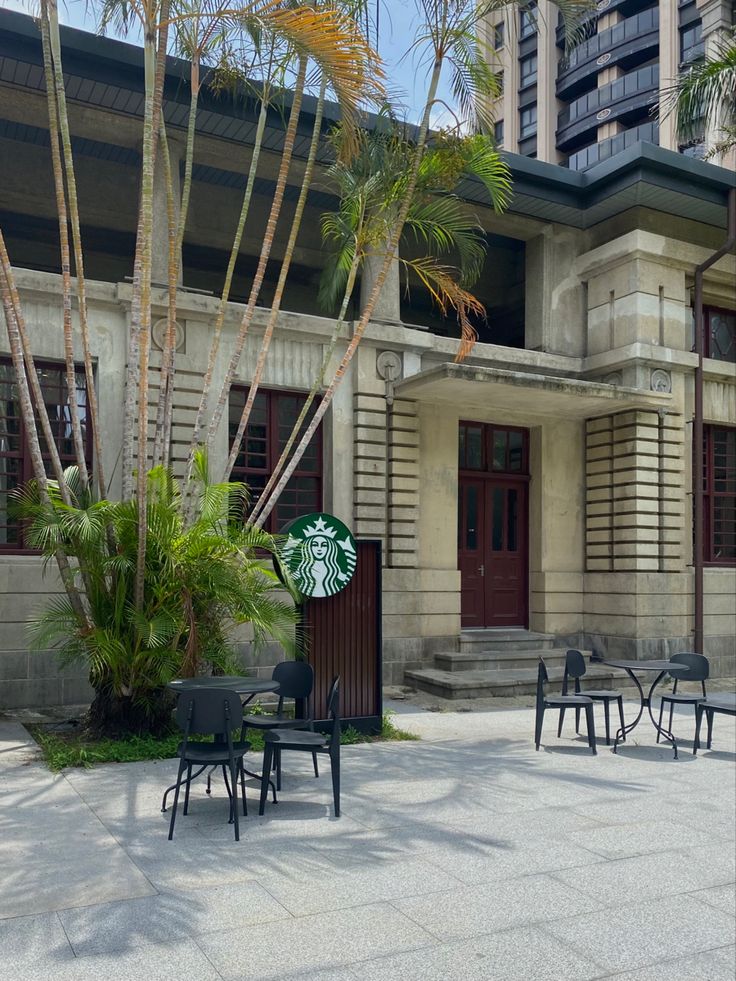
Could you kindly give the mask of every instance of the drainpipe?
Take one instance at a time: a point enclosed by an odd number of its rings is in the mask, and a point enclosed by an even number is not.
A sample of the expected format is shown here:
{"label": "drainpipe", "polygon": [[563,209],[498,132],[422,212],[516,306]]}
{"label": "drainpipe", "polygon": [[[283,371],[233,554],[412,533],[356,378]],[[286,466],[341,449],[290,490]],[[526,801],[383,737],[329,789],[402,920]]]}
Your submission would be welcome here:
{"label": "drainpipe", "polygon": [[698,358],[695,374],[693,438],[693,496],[694,518],[694,612],[695,616],[694,649],[696,653],[704,654],[704,550],[703,513],[704,503],[703,484],[704,480],[703,449],[704,428],[703,423],[703,365],[705,345],[703,303],[703,273],[732,250],[736,244],[736,187],[729,191],[727,207],[727,238],[723,245],[695,269],[695,352]]}

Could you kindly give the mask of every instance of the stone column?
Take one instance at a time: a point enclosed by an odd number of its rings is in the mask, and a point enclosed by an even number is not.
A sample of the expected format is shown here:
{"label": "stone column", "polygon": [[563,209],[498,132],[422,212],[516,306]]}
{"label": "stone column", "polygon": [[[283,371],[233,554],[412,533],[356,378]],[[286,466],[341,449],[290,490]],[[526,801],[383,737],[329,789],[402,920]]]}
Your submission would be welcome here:
{"label": "stone column", "polygon": [[557,8],[548,0],[539,0],[537,55],[538,59],[537,90],[538,121],[537,126],[537,158],[546,162],[557,163],[561,160],[556,147],[557,109],[556,84],[559,51],[556,41]]}
{"label": "stone column", "polygon": [[[151,278],[153,284],[164,286],[168,283],[168,252],[169,246],[167,204],[167,191],[164,167],[159,146],[156,157],[156,164],[154,174],[153,199],[152,258]],[[173,197],[176,217],[178,222],[180,212],[181,194],[180,165],[185,153],[184,144],[177,139],[168,138],[171,165]],[[182,284],[183,274],[182,263],[180,256],[178,284]]]}
{"label": "stone column", "polygon": [[[678,25],[678,0],[659,0],[660,28],[660,64],[659,71],[660,99],[664,98],[678,77],[679,67],[680,47]],[[678,139],[674,112],[659,120],[659,145],[667,149],[678,150]]]}
{"label": "stone column", "polygon": [[[401,322],[400,303],[400,279],[399,262],[393,259],[379,296],[371,315],[371,320],[376,322],[397,323]],[[377,252],[366,256],[363,264],[360,295],[360,303],[361,311],[365,309],[377,278],[380,274],[386,255],[382,252]]]}

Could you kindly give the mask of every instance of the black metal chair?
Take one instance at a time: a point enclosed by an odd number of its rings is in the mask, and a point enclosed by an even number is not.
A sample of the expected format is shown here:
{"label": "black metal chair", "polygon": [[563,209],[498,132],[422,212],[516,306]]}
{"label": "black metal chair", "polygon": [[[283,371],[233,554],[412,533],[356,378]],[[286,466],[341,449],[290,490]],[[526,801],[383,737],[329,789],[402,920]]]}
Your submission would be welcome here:
{"label": "black metal chair", "polygon": [[711,748],[712,740],[713,720],[715,714],[722,714],[736,717],[736,692],[712,695],[696,703],[696,736],[693,749],[694,755],[700,746],[700,734],[703,711],[707,718],[707,749]]}
{"label": "black metal chair", "polygon": [[[232,730],[239,725],[242,714],[241,698],[236,692],[223,689],[202,689],[183,691],[179,696],[175,714],[176,722],[184,732],[184,738],[176,750],[180,760],[168,838],[172,840],[182,779],[186,769],[184,809],[184,814],[188,814],[189,794],[193,766],[201,766],[200,772],[208,766],[221,766],[230,801],[230,820],[234,825],[235,840],[239,841],[239,828],[237,798],[238,778],[241,786],[243,813],[247,816],[247,807],[243,763],[243,756],[250,748],[250,743],[241,740],[233,743]],[[191,739],[193,733],[198,736],[215,735],[214,743]],[[228,770],[232,782],[228,784]]]}
{"label": "black metal chair", "polygon": [[[696,718],[696,740],[697,738],[697,704],[707,697],[705,682],[709,676],[709,662],[706,656],[695,653],[684,652],[673,655],[670,659],[673,663],[684,664],[689,668],[687,675],[681,678],[674,676],[674,684],[672,693],[661,694],[659,720],[659,727],[661,728],[665,704],[669,704],[669,713],[668,732],[672,732],[673,713],[674,705],[676,704],[693,706]],[[681,680],[691,682],[700,682],[702,691],[700,694],[678,692],[678,685]],[[659,731],[657,737],[657,742],[661,741]]]}
{"label": "black metal chair", "polygon": [[[307,718],[297,719],[284,715],[284,699],[294,699],[295,703],[300,700],[307,701],[312,693],[314,682],[313,668],[305,661],[283,661],[275,666],[271,678],[279,684],[277,709],[275,713],[266,713],[258,715],[250,714],[243,717],[241,739],[245,739],[247,729],[268,730],[283,728],[313,730],[313,719],[311,712]],[[281,790],[281,754],[277,751],[274,756],[276,767],[276,789]],[[312,753],[315,777],[319,777],[317,753]]]}
{"label": "black metal chair", "polygon": [[280,755],[283,750],[290,750],[329,755],[330,760],[335,817],[340,817],[340,749],[341,727],[339,709],[339,689],[340,679],[338,675],[332,682],[327,701],[327,716],[332,721],[328,736],[318,732],[295,729],[274,729],[266,731],[264,738],[264,755],[259,814],[264,814],[271,770],[276,752]]}
{"label": "black metal chair", "polygon": [[586,722],[589,746],[594,754],[597,754],[592,699],[582,695],[556,695],[548,696],[545,691],[545,686],[549,680],[548,674],[544,660],[540,658],[538,671],[536,698],[535,739],[536,750],[538,751],[540,747],[545,709],[566,707],[584,709],[586,716]]}
{"label": "black metal chair", "polygon": [[[610,703],[614,701],[618,703],[621,732],[625,727],[623,708],[623,694],[617,690],[596,689],[584,691],[584,695],[595,702],[599,701],[603,703],[604,709],[606,745],[610,745]],[[586,666],[584,658],[580,651],[573,649],[567,650],[562,689],[562,696],[568,695],[569,679],[574,679],[574,694],[581,694],[580,678],[586,674]],[[560,710],[558,729],[558,737],[561,736],[566,707],[562,706]],[[575,731],[579,733],[581,707],[575,707]]]}

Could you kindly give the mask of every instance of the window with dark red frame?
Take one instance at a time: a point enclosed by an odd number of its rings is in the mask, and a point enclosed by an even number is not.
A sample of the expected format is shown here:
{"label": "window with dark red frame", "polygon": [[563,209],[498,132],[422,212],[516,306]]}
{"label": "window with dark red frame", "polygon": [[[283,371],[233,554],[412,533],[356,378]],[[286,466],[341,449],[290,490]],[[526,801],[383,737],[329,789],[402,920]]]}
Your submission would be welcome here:
{"label": "window with dark red frame", "polygon": [[[25,539],[23,525],[8,513],[8,505],[12,491],[34,477],[25,428],[22,421],[15,375],[11,360],[0,356],[0,552],[21,552],[30,550]],[[68,402],[65,365],[35,362],[46,407],[63,467],[76,463]],[[85,453],[88,466],[92,465],[92,447],[91,432],[86,423],[87,392],[83,367],[76,367],[76,393],[85,444]],[[52,474],[49,452],[39,426],[38,430],[47,473]]]}
{"label": "window with dark red frame", "polygon": [[705,343],[705,356],[713,359],[732,363],[736,363],[736,311],[713,307],[704,307]]}
{"label": "window with dark red frame", "polygon": [[528,456],[528,430],[494,426],[482,423],[468,422],[459,422],[459,469],[464,470],[497,473],[526,475],[529,471]]}
{"label": "window with dark red frame", "polygon": [[[258,389],[241,447],[232,474],[232,479],[245,482],[250,490],[252,505],[256,502],[279,459],[296,421],[306,401],[306,395],[298,393]],[[266,529],[272,532],[280,532],[292,518],[322,509],[322,430],[320,426],[266,522]],[[231,447],[248,394],[248,389],[235,387],[231,390],[229,408],[229,430]],[[314,402],[299,434],[300,439],[317,406]]]}
{"label": "window with dark red frame", "polygon": [[704,436],[704,562],[721,565],[736,565],[736,428],[706,426]]}

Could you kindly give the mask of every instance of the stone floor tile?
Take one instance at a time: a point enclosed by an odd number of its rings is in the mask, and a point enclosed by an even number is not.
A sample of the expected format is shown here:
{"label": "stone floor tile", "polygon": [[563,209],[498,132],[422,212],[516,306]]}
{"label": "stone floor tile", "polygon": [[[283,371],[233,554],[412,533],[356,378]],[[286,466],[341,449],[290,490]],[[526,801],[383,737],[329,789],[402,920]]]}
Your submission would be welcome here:
{"label": "stone floor tile", "polygon": [[131,949],[150,944],[173,942],[183,936],[193,936],[212,931],[213,926],[223,930],[288,918],[289,914],[268,892],[254,881],[186,891],[167,892],[137,900],[91,906],[61,911],[59,917],[76,956],[115,950]]}
{"label": "stone floor tile", "polygon": [[0,948],[3,967],[11,967],[15,970],[27,964],[29,971],[34,963],[45,958],[60,962],[66,959],[73,959],[74,954],[56,913],[45,913],[31,916],[20,916],[8,919],[0,920]]}
{"label": "stone floor tile", "polygon": [[2,976],[4,981],[39,981],[98,981],[108,978],[118,981],[168,981],[191,978],[197,981],[221,981],[221,977],[193,941],[181,937],[176,944],[147,946],[136,950],[110,953],[60,960],[51,957],[35,962],[30,976],[26,965],[18,968],[13,964]]}
{"label": "stone floor tile", "polygon": [[359,981],[481,981],[585,981],[602,976],[601,968],[591,960],[533,928],[520,928],[402,955],[386,957],[352,966]]}
{"label": "stone floor tile", "polygon": [[633,901],[622,907],[610,908],[601,912],[546,923],[542,929],[585,956],[593,958],[610,972],[639,969],[661,961],[689,955],[727,945],[733,941],[734,929],[733,918],[714,909],[703,916],[695,915],[691,896],[668,897],[667,903],[653,901],[639,905]]}
{"label": "stone floor tile", "polygon": [[460,940],[521,926],[588,912],[600,907],[599,903],[545,875],[530,875],[512,879],[456,889],[436,895],[393,900],[395,906],[434,936],[443,941]]}
{"label": "stone floor tile", "polygon": [[736,917],[736,885],[732,883],[713,887],[698,891],[692,894],[694,898],[733,916]]}
{"label": "stone floor tile", "polygon": [[643,969],[625,973],[607,976],[606,981],[732,981],[736,975],[736,947],[731,946],[687,957],[679,958],[650,965]]}
{"label": "stone floor tile", "polygon": [[214,933],[198,938],[200,947],[224,978],[258,979],[262,981],[281,978],[298,965],[304,972],[329,970],[383,954],[428,946],[435,943],[432,937],[390,905],[370,905],[261,925],[242,930]]}
{"label": "stone floor tile", "polygon": [[665,820],[660,821],[640,822],[600,827],[570,834],[570,840],[597,854],[609,859],[623,858],[688,846],[694,843],[694,837],[692,829],[680,824]]}
{"label": "stone floor tile", "polygon": [[388,901],[395,903],[397,899],[407,896],[427,896],[429,902],[435,901],[444,905],[445,897],[436,895],[458,888],[458,880],[424,861],[412,860],[374,866],[369,865],[330,874],[314,875],[302,880],[296,889],[293,878],[282,876],[260,878],[261,883],[276,900],[292,913],[297,916]]}

